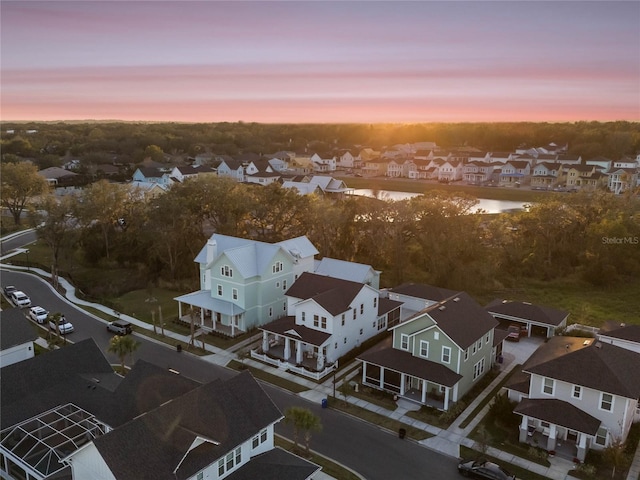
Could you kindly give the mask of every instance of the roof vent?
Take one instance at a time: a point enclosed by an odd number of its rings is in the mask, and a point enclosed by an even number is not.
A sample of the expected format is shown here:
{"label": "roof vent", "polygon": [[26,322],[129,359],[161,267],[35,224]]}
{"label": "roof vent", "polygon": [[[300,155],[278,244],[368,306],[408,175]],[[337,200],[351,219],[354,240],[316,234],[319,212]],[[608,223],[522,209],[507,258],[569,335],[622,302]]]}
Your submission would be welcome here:
{"label": "roof vent", "polygon": [[595,345],[596,348],[600,349],[602,345],[601,342],[596,342]]}
{"label": "roof vent", "polygon": [[456,297],[452,300],[455,302],[459,302],[460,300],[460,298],[458,297]]}
{"label": "roof vent", "polygon": [[590,345],[591,341],[592,340],[586,340],[583,342],[583,346],[586,346]]}
{"label": "roof vent", "polygon": [[439,307],[440,312],[441,311],[443,311],[447,308],[443,305]]}
{"label": "roof vent", "polygon": [[626,323],[622,322],[624,323],[620,323],[620,327],[626,327]]}
{"label": "roof vent", "polygon": [[502,301],[503,304],[505,304],[509,302],[509,301],[505,299],[505,300]]}

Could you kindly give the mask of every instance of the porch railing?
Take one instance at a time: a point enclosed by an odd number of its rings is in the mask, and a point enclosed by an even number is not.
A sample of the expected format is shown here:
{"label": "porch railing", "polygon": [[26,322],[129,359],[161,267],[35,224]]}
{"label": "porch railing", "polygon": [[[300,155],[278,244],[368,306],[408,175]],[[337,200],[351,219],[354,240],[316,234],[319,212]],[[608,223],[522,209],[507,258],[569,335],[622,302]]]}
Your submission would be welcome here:
{"label": "porch railing", "polygon": [[255,359],[274,366],[279,369],[283,370],[287,370],[309,378],[315,379],[317,381],[334,371],[338,366],[337,361],[333,364],[327,365],[322,371],[312,371],[302,366],[297,366],[286,361],[275,358],[272,358],[265,354],[261,354],[256,350],[251,350],[250,354],[251,358]]}

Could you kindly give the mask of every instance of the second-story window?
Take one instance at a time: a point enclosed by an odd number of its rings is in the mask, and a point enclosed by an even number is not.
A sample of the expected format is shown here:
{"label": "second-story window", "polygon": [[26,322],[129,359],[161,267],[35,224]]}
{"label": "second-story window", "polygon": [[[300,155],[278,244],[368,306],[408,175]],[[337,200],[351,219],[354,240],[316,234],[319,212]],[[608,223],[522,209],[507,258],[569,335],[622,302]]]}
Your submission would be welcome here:
{"label": "second-story window", "polygon": [[222,296],[223,294],[223,289],[222,285],[217,285],[217,292],[218,296]]}
{"label": "second-story window", "polygon": [[272,267],[272,271],[273,273],[277,273],[283,270],[283,263],[281,262],[276,262]]}
{"label": "second-story window", "polygon": [[442,362],[447,364],[450,363],[451,357],[451,348],[443,345],[442,350]]}
{"label": "second-story window", "polygon": [[221,275],[227,277],[232,277],[233,275],[233,271],[230,267],[225,265],[221,267]]}
{"label": "second-story window", "polygon": [[603,410],[611,412],[613,409],[613,401],[614,403],[613,395],[602,392],[601,394],[600,409]]}
{"label": "second-story window", "polygon": [[313,326],[315,327],[319,327],[319,315],[314,315],[313,320]]}
{"label": "second-story window", "polygon": [[323,316],[321,319],[320,328],[325,329],[327,328],[327,318]]}
{"label": "second-story window", "polygon": [[572,391],[572,397],[576,399],[581,399],[582,395],[582,387],[578,385],[574,385]]}
{"label": "second-story window", "polygon": [[554,391],[554,380],[550,378],[544,378],[543,385],[543,393],[547,394],[548,395],[553,395]]}
{"label": "second-story window", "polygon": [[400,348],[403,350],[409,350],[409,336],[406,334],[401,334],[401,343]]}
{"label": "second-story window", "polygon": [[361,304],[360,307],[360,314],[362,315],[364,312],[364,304]]}
{"label": "second-story window", "polygon": [[235,288],[233,288],[232,291],[232,298],[235,300],[239,299],[238,298],[238,290]]}
{"label": "second-story window", "polygon": [[346,315],[344,312],[341,317],[341,325],[344,326],[345,324],[345,319]]}

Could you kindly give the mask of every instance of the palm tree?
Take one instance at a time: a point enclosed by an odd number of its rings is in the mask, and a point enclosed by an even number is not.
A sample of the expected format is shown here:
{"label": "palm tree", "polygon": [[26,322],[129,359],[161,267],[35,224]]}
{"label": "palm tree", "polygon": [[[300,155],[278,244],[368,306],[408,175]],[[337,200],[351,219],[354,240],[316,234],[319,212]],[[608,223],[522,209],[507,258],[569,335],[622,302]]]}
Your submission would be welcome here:
{"label": "palm tree", "polygon": [[125,336],[115,335],[110,341],[108,351],[117,355],[121,363],[121,371],[123,375],[126,373],[125,368],[125,360],[127,355],[131,354],[132,358],[134,353],[140,345],[132,336]]}
{"label": "palm tree", "polygon": [[312,431],[322,431],[322,426],[320,418],[308,409],[301,407],[290,407],[285,410],[285,423],[292,424],[293,426],[293,431],[294,443],[296,450],[298,447],[298,435],[301,430],[303,432],[305,443],[305,449],[308,456],[310,452],[310,443]]}

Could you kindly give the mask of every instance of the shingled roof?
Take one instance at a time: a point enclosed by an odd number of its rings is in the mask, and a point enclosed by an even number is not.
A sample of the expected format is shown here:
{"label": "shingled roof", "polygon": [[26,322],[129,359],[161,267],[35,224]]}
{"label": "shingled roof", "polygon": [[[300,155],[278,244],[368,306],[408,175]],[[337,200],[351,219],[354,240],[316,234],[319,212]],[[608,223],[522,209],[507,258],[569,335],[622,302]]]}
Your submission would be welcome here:
{"label": "shingled roof", "polygon": [[303,300],[312,299],[332,315],[337,315],[346,311],[350,308],[351,303],[359,292],[364,288],[366,288],[364,284],[307,272],[304,272],[286,292],[286,296],[298,298]]}
{"label": "shingled roof", "polygon": [[511,318],[532,321],[543,324],[557,326],[561,324],[564,319],[568,317],[569,313],[565,311],[541,305],[536,305],[526,302],[497,299],[485,306],[486,310],[495,315],[511,317]]}
{"label": "shingled roof", "polygon": [[[189,478],[249,439],[259,431],[282,418],[282,414],[249,372],[245,371],[226,381],[217,380],[201,386],[169,402],[94,440],[95,445],[114,476],[120,480],[136,480],[147,477],[149,472],[154,472],[154,478],[172,480]],[[198,438],[207,440],[193,449],[194,442]]]}
{"label": "shingled roof", "polygon": [[397,287],[392,288],[389,291],[394,293],[438,302],[454,296],[459,292],[447,289],[424,284],[409,283],[405,283]]}
{"label": "shingled roof", "polygon": [[528,368],[525,372],[559,380],[627,398],[636,399],[640,398],[640,354],[617,346],[601,342],[593,342],[590,346],[576,351],[570,352],[558,358]]}
{"label": "shingled roof", "polygon": [[466,292],[458,292],[455,296],[430,306],[419,312],[409,319],[393,328],[399,328],[415,319],[427,314],[435,321],[439,328],[461,348],[466,349],[488,332],[497,326],[498,322],[472,298]]}
{"label": "shingled roof", "polygon": [[515,413],[530,417],[591,435],[595,435],[600,427],[601,421],[567,402],[556,399],[523,399],[514,410]]}
{"label": "shingled roof", "polygon": [[0,350],[4,350],[36,340],[38,336],[32,324],[26,319],[22,310],[17,308],[0,311]]}

